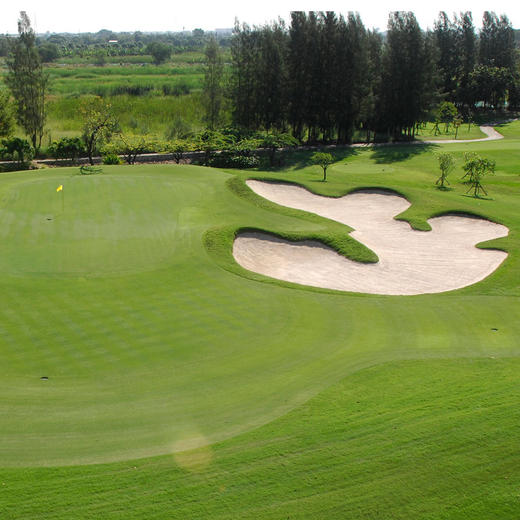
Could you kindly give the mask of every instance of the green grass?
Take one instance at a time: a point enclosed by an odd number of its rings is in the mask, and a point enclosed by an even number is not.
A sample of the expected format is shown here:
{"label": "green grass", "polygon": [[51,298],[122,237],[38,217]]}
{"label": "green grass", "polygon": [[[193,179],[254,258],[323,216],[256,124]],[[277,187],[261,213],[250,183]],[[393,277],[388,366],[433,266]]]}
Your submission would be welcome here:
{"label": "green grass", "polygon": [[188,68],[167,68],[162,69],[149,66],[140,68],[94,68],[86,70],[80,69],[56,70],[51,76],[49,94],[65,96],[65,95],[82,96],[87,94],[105,96],[115,93],[119,90],[133,88],[148,89],[148,93],[153,91],[160,93],[165,85],[172,87],[179,85],[184,85],[191,90],[200,89],[202,85],[203,75],[200,70]]}
{"label": "green grass", "polygon": [[[179,120],[183,120],[195,130],[201,129],[203,125],[203,108],[198,92],[182,96],[138,96],[120,95],[107,97],[106,101],[111,104],[114,112],[117,116],[122,129],[128,131],[158,133],[161,137]],[[81,134],[83,122],[78,115],[82,101],[82,97],[56,97],[48,102],[48,121],[44,142],[46,146],[50,136],[51,141],[64,136],[72,136]]]}
{"label": "green grass", "polygon": [[[173,54],[167,62],[171,64],[202,64],[205,60],[205,56],[204,52],[196,51],[183,51],[178,53]],[[126,65],[141,64],[145,63],[150,64],[154,63],[152,55],[129,55],[125,56],[106,56],[106,64],[121,64]],[[59,58],[55,63],[71,65],[91,65],[96,63],[96,57],[92,56],[87,56],[83,57],[77,56]],[[222,49],[224,54],[225,59],[229,59],[229,53],[226,49]]]}
{"label": "green grass", "polygon": [[[241,518],[466,519],[486,518],[515,519],[519,507],[518,400],[520,281],[519,140],[509,136],[502,141],[434,146],[421,145],[340,150],[324,184],[318,167],[308,166],[309,152],[293,153],[283,169],[266,172],[224,172],[200,167],[162,165],[105,167],[102,175],[81,177],[74,168],[0,174],[0,288],[5,304],[0,309],[0,354],[2,358],[0,456],[0,509],[8,519],[64,518]],[[393,297],[312,290],[248,273],[229,259],[233,235],[240,228],[263,229],[291,236],[315,236],[332,242],[341,235],[338,223],[265,202],[242,185],[247,177],[294,181],[322,195],[338,196],[361,187],[384,187],[405,195],[413,205],[400,217],[425,230],[428,217],[455,210],[477,214],[509,226],[510,236],[487,244],[509,251],[508,259],[491,277],[464,289],[436,295]],[[472,150],[497,160],[497,174],[485,180],[488,199],[468,198],[460,181],[462,152]],[[458,160],[449,191],[436,190],[437,150],[451,150]],[[341,240],[336,246],[349,254],[364,254]],[[64,184],[65,210],[55,188]]]}
{"label": "green grass", "polygon": [[38,519],[45,512],[45,518],[158,518],[277,519],[281,518],[366,519],[466,519],[485,518],[516,519],[518,508],[518,467],[520,459],[516,445],[519,419],[518,359],[488,359],[409,361],[388,363],[362,370],[337,384],[286,416],[254,431],[225,442],[179,455],[99,466],[0,472],[4,492],[10,497],[3,504],[8,518]]}
{"label": "green grass", "polygon": [[[47,102],[47,118],[43,142],[44,148],[54,140],[64,137],[79,136],[83,123],[79,109],[86,96],[93,95],[101,96],[111,104],[122,128],[127,131],[158,134],[162,138],[170,131],[173,124],[180,119],[194,131],[202,129],[203,107],[200,97],[204,73],[204,55],[197,52],[186,52],[173,56],[168,63],[158,66],[148,63],[134,62],[131,58],[143,58],[137,56],[103,66],[93,66],[87,58],[64,59],[57,63],[46,66],[46,70],[49,74],[49,94]],[[0,69],[0,78],[7,72]],[[19,130],[17,134],[24,138],[23,132]]]}
{"label": "green grass", "polygon": [[[455,139],[455,130],[452,124],[449,127],[448,132],[445,131],[445,125],[441,123],[439,126],[440,133],[435,136],[434,123],[428,123],[426,128],[420,130],[416,137],[417,140],[451,140]],[[480,131],[478,124],[472,124],[470,127],[467,123],[461,125],[457,134],[457,139],[463,140],[484,138],[487,136]]]}

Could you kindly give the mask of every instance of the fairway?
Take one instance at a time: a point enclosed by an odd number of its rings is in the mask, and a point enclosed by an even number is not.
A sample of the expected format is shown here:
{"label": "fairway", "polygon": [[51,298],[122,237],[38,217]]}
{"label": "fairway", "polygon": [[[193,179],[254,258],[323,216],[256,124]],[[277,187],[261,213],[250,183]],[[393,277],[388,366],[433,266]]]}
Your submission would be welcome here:
{"label": "fairway", "polygon": [[[66,518],[281,518],[432,519],[489,518],[514,519],[519,506],[518,364],[520,327],[519,124],[514,122],[501,129],[506,139],[486,142],[338,150],[325,184],[317,167],[308,166],[308,152],[296,152],[282,170],[245,172],[176,165],[104,166],[102,175],[81,176],[76,167],[0,174],[0,289],[4,304],[0,309],[1,400],[0,463],[0,507],[10,519]],[[307,211],[280,206],[255,194],[245,182],[252,179],[299,184],[318,196],[339,197],[363,188],[391,190],[410,202],[397,217],[416,230],[428,230],[428,220],[452,213],[475,215],[509,229],[509,235],[479,243],[479,247],[504,251],[508,256],[487,278],[462,289],[435,294],[392,296],[339,291],[299,285],[248,271],[233,260],[233,241],[242,233],[267,233],[285,240],[316,240],[357,261],[374,262],[374,252],[347,235],[353,228]],[[497,161],[497,174],[484,182],[490,197],[479,199],[464,195],[467,188],[460,182],[462,153],[473,150]],[[433,151],[452,151],[458,160],[449,191],[436,190],[437,160]]]}

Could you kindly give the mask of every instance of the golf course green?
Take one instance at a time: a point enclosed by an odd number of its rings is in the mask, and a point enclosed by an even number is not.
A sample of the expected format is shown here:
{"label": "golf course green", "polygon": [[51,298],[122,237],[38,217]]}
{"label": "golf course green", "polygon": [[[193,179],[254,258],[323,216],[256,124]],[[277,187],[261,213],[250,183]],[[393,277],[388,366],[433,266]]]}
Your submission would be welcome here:
{"label": "golf course green", "polygon": [[[104,166],[100,175],[80,175],[77,167],[0,174],[0,375],[0,519],[266,518],[378,519],[517,519],[520,508],[520,196],[520,122],[498,126],[504,140],[472,143],[338,149],[326,183],[318,166],[309,166],[310,152],[293,152],[283,168],[269,171],[225,171],[189,165]],[[255,194],[244,181],[254,179],[296,183],[319,195],[338,197],[362,188],[383,188],[404,196],[412,205],[397,218],[427,233],[429,218],[446,214],[472,214],[508,227],[508,236],[478,245],[509,253],[499,268],[483,281],[456,291],[412,296],[382,296],[312,288],[269,278],[241,268],[232,258],[233,239],[241,232],[255,229],[288,239],[317,239],[356,260],[375,262],[374,253],[347,235],[351,228],[316,215],[277,205]],[[488,196],[474,199],[461,181],[463,152],[474,151],[497,162],[496,174],[483,180]],[[452,151],[457,161],[447,190],[436,189],[438,151]]]}

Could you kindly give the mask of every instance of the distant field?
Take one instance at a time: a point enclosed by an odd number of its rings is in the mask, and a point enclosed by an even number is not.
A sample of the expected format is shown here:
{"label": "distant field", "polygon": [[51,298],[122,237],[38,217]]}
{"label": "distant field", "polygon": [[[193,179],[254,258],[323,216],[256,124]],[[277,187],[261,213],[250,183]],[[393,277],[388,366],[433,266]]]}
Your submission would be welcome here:
{"label": "distant field", "polygon": [[125,93],[134,88],[136,95],[144,95],[155,91],[160,94],[169,87],[172,89],[180,84],[184,85],[189,90],[199,89],[202,85],[203,73],[203,65],[187,66],[163,66],[147,65],[96,67],[92,66],[59,68],[55,67],[49,68],[50,82],[49,94],[59,94],[64,96],[92,94],[104,96]]}
{"label": "distant field", "polygon": [[[204,54],[200,52],[185,52],[173,55],[168,63],[157,66],[151,63],[151,56],[107,57],[107,64],[103,66],[96,65],[93,57],[60,58],[56,63],[45,66],[50,78],[46,132],[43,141],[44,147],[54,140],[66,136],[79,135],[83,123],[78,112],[83,98],[88,95],[96,95],[104,97],[112,106],[124,130],[138,132],[151,132],[163,137],[171,131],[172,126],[180,124],[195,131],[203,128],[203,110],[200,97],[204,74]],[[1,70],[1,75],[5,74],[5,67]]]}
{"label": "distant field", "polygon": [[[200,99],[200,93],[195,92],[191,94],[180,96],[135,96],[123,95],[106,97],[107,102],[111,104],[118,117],[122,128],[129,131],[147,131],[158,134],[162,137],[176,124],[182,121],[191,126],[196,130],[203,128],[203,108]],[[56,139],[65,135],[79,135],[83,123],[78,114],[82,101],[82,97],[74,97],[52,96],[48,104],[48,113],[47,138]]]}

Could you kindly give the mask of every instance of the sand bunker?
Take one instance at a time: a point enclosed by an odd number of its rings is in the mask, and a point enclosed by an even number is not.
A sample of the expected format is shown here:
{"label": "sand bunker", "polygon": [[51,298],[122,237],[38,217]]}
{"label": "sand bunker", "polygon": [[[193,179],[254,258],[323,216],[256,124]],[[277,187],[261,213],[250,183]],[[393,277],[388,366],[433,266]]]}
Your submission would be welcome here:
{"label": "sand bunker", "polygon": [[507,227],[481,219],[463,216],[446,216],[429,219],[432,231],[422,232],[413,230],[408,223],[394,220],[394,216],[404,211],[411,203],[397,195],[374,191],[357,192],[340,198],[332,198],[315,195],[301,187],[287,184],[262,182],[250,180],[246,184],[258,194],[278,204],[315,213],[348,225],[355,229],[350,235],[371,249],[379,256],[379,262],[375,264],[362,264],[343,257],[330,248],[316,241],[291,242],[262,233],[243,233],[236,238],[232,252],[237,262],[246,269],[274,278],[315,287],[375,294],[406,295],[443,292],[471,285],[487,277],[503,262],[507,254],[501,251],[476,249],[475,244],[508,235]]}

